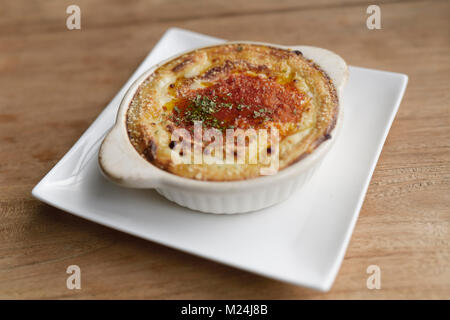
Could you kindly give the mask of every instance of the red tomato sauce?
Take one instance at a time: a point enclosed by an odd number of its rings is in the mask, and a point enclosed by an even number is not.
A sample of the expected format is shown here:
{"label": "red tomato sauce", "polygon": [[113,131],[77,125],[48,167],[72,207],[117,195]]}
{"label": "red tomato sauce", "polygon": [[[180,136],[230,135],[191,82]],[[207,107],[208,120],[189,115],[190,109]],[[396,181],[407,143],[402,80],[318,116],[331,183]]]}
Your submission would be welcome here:
{"label": "red tomato sauce", "polygon": [[264,127],[271,122],[283,123],[290,122],[296,123],[301,120],[302,107],[305,97],[295,86],[293,82],[283,84],[278,82],[273,78],[266,78],[244,74],[232,74],[228,78],[217,81],[211,86],[199,89],[191,90],[182,97],[178,98],[174,105],[172,118],[177,125],[188,128],[192,128],[195,120],[204,122],[205,127],[215,127],[219,129],[234,128],[259,128]]}

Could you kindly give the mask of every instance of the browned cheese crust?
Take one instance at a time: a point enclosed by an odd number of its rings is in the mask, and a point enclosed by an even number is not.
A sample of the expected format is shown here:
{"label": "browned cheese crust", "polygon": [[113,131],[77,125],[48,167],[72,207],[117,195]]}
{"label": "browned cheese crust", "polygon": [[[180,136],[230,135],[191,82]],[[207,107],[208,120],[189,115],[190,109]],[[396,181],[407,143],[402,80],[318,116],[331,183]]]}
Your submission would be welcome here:
{"label": "browned cheese crust", "polygon": [[[255,178],[261,175],[261,167],[267,167],[271,157],[278,156],[280,170],[300,160],[314,150],[325,140],[331,138],[330,133],[335,126],[338,112],[338,100],[335,87],[327,74],[312,61],[305,58],[301,52],[254,44],[239,44],[233,43],[204,48],[187,53],[172,60],[159,67],[140,85],[127,111],[127,129],[130,140],[136,151],[155,166],[182,177],[210,181],[228,181]],[[275,154],[268,145],[266,162],[250,163],[215,164],[203,163],[193,164],[193,153],[180,151],[182,146],[186,147],[186,141],[172,141],[174,129],[182,128],[192,133],[194,120],[203,120],[203,129],[213,128],[225,134],[225,129],[278,129],[280,138],[279,145],[279,153]],[[181,158],[188,156],[192,163],[176,163],[173,158],[174,149]],[[249,140],[247,146],[253,142]]]}

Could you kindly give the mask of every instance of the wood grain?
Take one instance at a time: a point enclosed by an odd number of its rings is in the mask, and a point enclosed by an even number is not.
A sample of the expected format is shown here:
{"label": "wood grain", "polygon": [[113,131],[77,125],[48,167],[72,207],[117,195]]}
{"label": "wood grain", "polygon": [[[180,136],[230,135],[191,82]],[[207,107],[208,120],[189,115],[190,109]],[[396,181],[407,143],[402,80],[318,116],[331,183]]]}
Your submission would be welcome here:
{"label": "wood grain", "polygon": [[[450,298],[450,112],[450,1],[381,1],[382,30],[368,30],[365,25],[367,2],[362,0],[278,1],[184,1],[168,0],[138,1],[76,1],[82,11],[82,31],[68,31],[65,26],[66,8],[73,1],[21,1],[3,1],[0,19],[0,298],[156,298],[161,299],[196,298],[337,299]],[[31,197],[30,190],[69,149],[115,94],[165,31],[172,25],[228,39],[258,40],[283,44],[305,44],[328,48],[342,55],[349,64],[406,73],[411,77],[407,91],[380,158],[344,261],[332,290],[327,293],[321,293],[268,279],[192,256],[85,221],[39,202]],[[82,268],[82,289],[74,292],[66,288],[66,267],[75,263]],[[366,268],[371,264],[380,265],[382,272],[382,290],[366,289]]]}

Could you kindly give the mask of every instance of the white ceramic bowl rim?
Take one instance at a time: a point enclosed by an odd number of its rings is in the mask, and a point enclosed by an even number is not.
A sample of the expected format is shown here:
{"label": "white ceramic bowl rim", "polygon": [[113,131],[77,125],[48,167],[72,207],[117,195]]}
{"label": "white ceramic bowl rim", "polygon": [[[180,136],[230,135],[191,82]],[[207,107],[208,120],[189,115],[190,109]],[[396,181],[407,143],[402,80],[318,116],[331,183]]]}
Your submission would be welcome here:
{"label": "white ceramic bowl rim", "polygon": [[[142,82],[146,80],[156,69],[168,62],[182,55],[199,49],[224,45],[222,44],[215,44],[184,51],[169,58],[155,65],[141,75],[130,87],[122,100],[117,114],[116,123],[108,135],[115,130],[120,130],[120,135],[125,135],[129,145],[136,156],[137,156],[148,164],[148,170],[152,170],[154,182],[156,188],[166,186],[188,188],[194,192],[199,191],[207,192],[230,191],[238,189],[242,189],[263,187],[275,182],[287,179],[293,175],[297,175],[306,170],[321,159],[335,141],[342,123],[343,111],[340,103],[341,99],[341,91],[346,81],[347,77],[346,70],[337,79],[328,73],[330,72],[314,59],[312,60],[321,67],[323,71],[329,75],[336,87],[339,101],[339,109],[335,127],[330,131],[331,138],[320,143],[318,147],[298,161],[279,171],[273,175],[261,176],[254,178],[242,180],[228,181],[204,181],[187,178],[176,175],[156,167],[141,156],[130,142],[126,126],[126,114],[132,99]],[[295,50],[300,48],[302,52],[307,48],[311,48],[311,50],[320,50],[328,54],[333,55],[333,59],[340,59],[339,63],[346,65],[343,59],[337,55],[327,50],[319,48],[303,46],[285,46],[262,42],[244,41],[229,41],[224,44],[253,44],[269,46],[277,48]],[[128,177],[124,176],[121,180],[126,181]],[[106,176],[110,178],[108,172],[103,172]],[[101,147],[104,148],[105,140]],[[308,59],[308,56],[303,53]]]}

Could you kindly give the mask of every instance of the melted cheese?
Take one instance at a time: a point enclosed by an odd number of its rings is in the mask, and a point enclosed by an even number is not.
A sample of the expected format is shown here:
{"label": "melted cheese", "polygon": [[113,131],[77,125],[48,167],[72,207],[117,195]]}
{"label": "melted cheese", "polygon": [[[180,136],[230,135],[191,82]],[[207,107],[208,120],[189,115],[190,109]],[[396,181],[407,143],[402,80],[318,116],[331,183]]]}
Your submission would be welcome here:
{"label": "melted cheese", "polygon": [[[276,156],[281,170],[314,150],[322,141],[329,138],[328,133],[334,128],[338,107],[338,103],[335,88],[325,73],[312,62],[291,51],[260,45],[238,44],[226,44],[198,50],[188,53],[170,61],[157,69],[140,87],[130,105],[127,115],[127,126],[131,142],[138,152],[153,164],[174,174],[193,179],[223,181],[246,179],[258,177],[261,173],[261,168],[266,166]],[[203,163],[193,164],[179,163],[173,159],[172,131],[191,121],[185,119],[196,93],[214,99],[210,91],[216,87],[219,91],[224,88],[235,91],[229,92],[232,103],[226,103],[227,95],[219,94],[220,103],[231,111],[214,111],[212,118],[227,115],[222,122],[231,123],[246,123],[255,130],[271,128],[278,128],[280,134],[279,153],[267,155],[266,163],[225,163],[225,156],[207,155]],[[237,110],[240,101],[234,101],[236,92],[240,93],[242,98],[253,102],[244,106],[253,112]],[[246,158],[253,147],[260,154],[268,147],[253,140],[245,151]],[[269,101],[293,101],[295,106],[270,105]],[[182,113],[184,117],[180,126],[177,111],[184,100],[186,102]],[[192,152],[185,148],[180,158],[194,157]],[[266,104],[264,108],[257,108],[256,101]],[[258,112],[264,109],[265,120],[261,122],[262,117]],[[213,125],[225,130],[217,120]],[[252,90],[253,86],[258,87],[260,91]],[[245,119],[237,118],[243,114]],[[250,80],[255,85],[248,85]],[[236,81],[242,85],[236,86]],[[221,165],[219,159],[224,160]]]}

